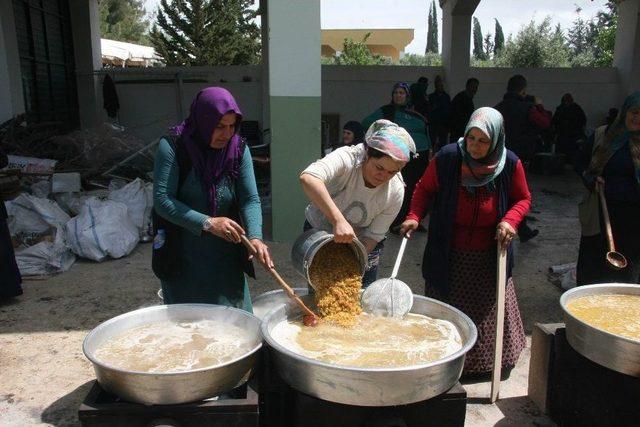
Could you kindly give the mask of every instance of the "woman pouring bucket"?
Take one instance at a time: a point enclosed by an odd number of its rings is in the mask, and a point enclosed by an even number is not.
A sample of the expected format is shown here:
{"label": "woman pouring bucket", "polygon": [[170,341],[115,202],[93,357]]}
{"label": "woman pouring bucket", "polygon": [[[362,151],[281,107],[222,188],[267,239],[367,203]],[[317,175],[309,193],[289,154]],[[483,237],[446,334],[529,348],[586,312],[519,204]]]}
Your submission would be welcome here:
{"label": "woman pouring bucket", "polygon": [[416,147],[414,141],[405,129],[387,120],[376,120],[366,132],[364,143],[340,148],[310,165],[302,172],[300,179],[303,190],[311,202],[306,209],[304,231],[313,228],[333,233],[335,243],[351,243],[357,238],[363,243],[368,254],[368,261],[363,280],[364,288],[376,280],[379,260],[386,234],[391,224],[401,208],[405,189],[400,171],[416,153]]}

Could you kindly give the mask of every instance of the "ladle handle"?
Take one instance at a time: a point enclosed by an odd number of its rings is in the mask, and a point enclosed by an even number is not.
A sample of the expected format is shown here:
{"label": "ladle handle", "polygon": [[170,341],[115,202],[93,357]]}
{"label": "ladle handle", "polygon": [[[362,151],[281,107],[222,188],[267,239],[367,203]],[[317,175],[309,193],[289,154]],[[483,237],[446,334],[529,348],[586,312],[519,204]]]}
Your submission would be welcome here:
{"label": "ladle handle", "polygon": [[408,237],[409,236],[405,235],[402,240],[398,254],[390,277],[391,279],[395,279],[398,273],[401,262],[405,249],[406,245],[408,241]]}
{"label": "ladle handle", "polygon": [[615,252],[615,246],[613,237],[608,209],[603,187],[600,183],[596,183],[596,191],[598,192],[603,216],[603,221],[605,226],[605,230],[608,244],[609,252]]}
{"label": "ladle handle", "polygon": [[[294,299],[296,302],[305,313],[305,314],[317,317],[313,311],[309,309],[299,297],[277,272],[274,267],[265,267],[269,273],[275,278],[278,283],[284,290],[290,298]],[[253,244],[249,240],[245,235],[241,235],[242,242],[252,255],[257,255],[257,251]]]}

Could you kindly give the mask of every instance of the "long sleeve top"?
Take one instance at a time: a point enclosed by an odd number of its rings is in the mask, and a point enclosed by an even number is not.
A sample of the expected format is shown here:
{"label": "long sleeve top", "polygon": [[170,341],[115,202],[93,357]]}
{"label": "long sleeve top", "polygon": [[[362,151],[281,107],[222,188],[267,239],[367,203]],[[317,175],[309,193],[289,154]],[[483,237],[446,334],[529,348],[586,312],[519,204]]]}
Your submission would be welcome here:
{"label": "long sleeve top", "polygon": [[[506,221],[516,230],[531,206],[531,195],[526,180],[524,170],[520,161],[518,160],[513,175],[509,198],[510,207],[504,217],[498,221],[498,200],[497,193],[488,191],[485,187],[479,187],[473,196],[464,187],[459,184],[457,209],[455,214],[452,244],[452,248],[468,250],[487,250],[495,244],[496,227],[499,222]],[[424,217],[439,191],[436,162],[431,162],[415,189],[407,218],[419,221]],[[474,212],[477,213],[474,220]]]}
{"label": "long sleeve top", "polygon": [[[417,114],[408,113],[405,107],[396,108],[394,113],[393,122],[402,127],[410,134],[416,145],[417,152],[422,152],[431,148],[431,141],[428,132],[428,127],[426,121]],[[362,125],[366,131],[376,119],[377,120],[385,118],[384,115],[383,108],[379,108],[361,121]]]}
{"label": "long sleeve top", "polygon": [[[179,173],[180,175],[178,160],[173,149],[167,140],[161,139],[156,155],[154,173],[154,207],[159,215],[197,236],[201,236],[203,223],[208,217],[208,197],[195,175],[193,170],[189,173],[182,187],[178,189]],[[248,238],[262,238],[262,219],[260,201],[257,190],[251,156],[246,146],[240,165],[238,176],[233,185],[227,179],[223,178],[217,187],[218,207],[218,216],[228,216],[232,214],[229,210],[235,200]]]}

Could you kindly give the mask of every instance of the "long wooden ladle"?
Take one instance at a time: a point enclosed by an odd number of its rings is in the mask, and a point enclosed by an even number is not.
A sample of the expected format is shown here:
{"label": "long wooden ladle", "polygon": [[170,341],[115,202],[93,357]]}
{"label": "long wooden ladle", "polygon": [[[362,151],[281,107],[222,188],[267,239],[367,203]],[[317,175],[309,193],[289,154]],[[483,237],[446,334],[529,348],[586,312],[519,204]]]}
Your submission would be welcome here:
{"label": "long wooden ladle", "polygon": [[[264,267],[273,276],[289,297],[293,299],[299,306],[305,314],[303,317],[303,322],[305,326],[316,326],[319,318],[312,310],[307,307],[301,299],[276,271],[274,267]],[[251,255],[256,256],[258,251],[245,235],[241,235],[242,242],[249,251]]]}
{"label": "long wooden ladle", "polygon": [[599,195],[603,218],[608,246],[608,251],[606,255],[606,259],[609,265],[616,269],[624,269],[627,265],[627,261],[623,254],[616,251],[611,227],[607,204],[604,193],[604,189],[601,183],[597,183],[596,190]]}

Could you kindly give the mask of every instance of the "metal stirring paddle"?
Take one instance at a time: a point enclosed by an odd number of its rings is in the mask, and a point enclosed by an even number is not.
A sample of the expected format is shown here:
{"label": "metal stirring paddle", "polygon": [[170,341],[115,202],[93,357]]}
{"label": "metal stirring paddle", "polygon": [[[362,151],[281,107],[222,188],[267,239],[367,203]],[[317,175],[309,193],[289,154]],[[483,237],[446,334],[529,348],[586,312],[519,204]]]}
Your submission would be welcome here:
{"label": "metal stirring paddle", "polygon": [[402,241],[394,266],[391,277],[377,280],[365,289],[361,297],[361,303],[364,311],[375,315],[379,315],[389,317],[402,317],[408,313],[411,309],[413,304],[413,293],[407,284],[396,278],[409,236],[405,235]]}

